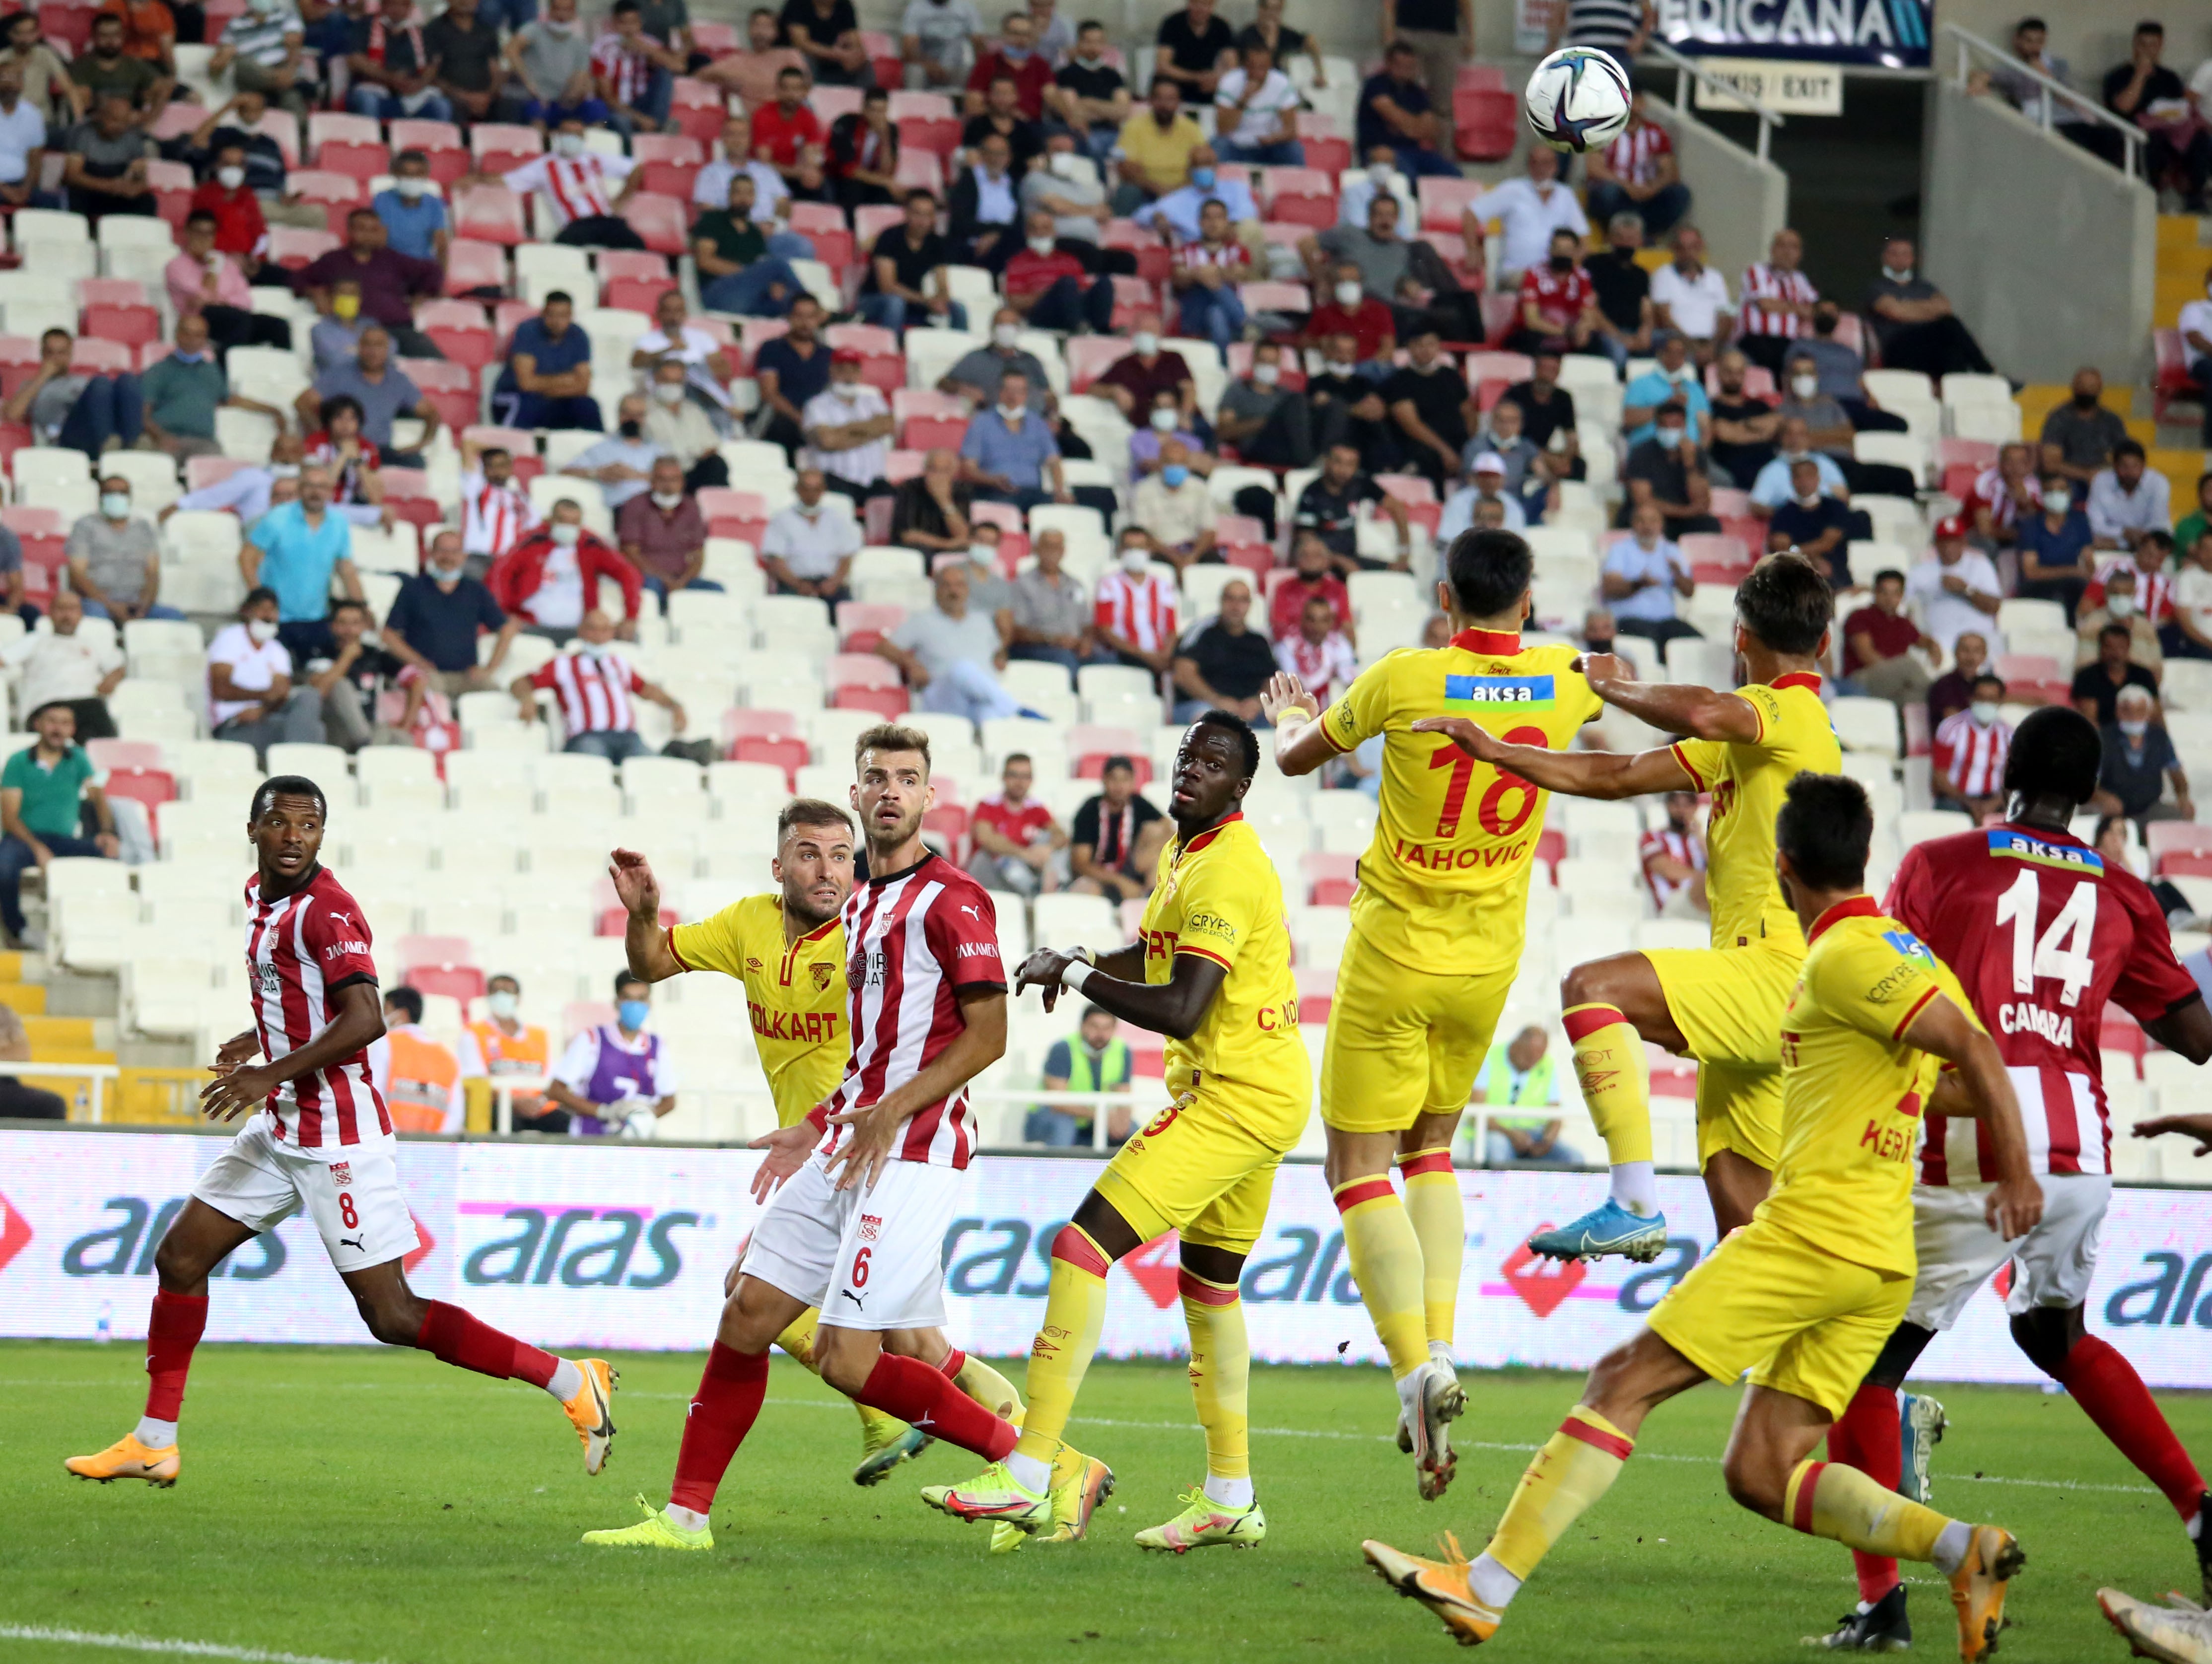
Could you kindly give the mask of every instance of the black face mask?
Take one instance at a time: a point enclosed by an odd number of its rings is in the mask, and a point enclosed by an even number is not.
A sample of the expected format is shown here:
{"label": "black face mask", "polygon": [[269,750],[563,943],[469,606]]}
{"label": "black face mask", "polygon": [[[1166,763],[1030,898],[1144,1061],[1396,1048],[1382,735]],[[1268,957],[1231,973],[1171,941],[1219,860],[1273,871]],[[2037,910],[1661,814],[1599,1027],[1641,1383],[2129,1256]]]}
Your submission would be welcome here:
{"label": "black face mask", "polygon": [[1593,635],[1586,637],[1586,649],[1591,653],[1611,653],[1614,644],[1614,637]]}
{"label": "black face mask", "polygon": [[2100,404],[2100,397],[2094,394],[2076,393],[2073,395],[2071,402],[2075,408],[2085,412],[2094,410]]}
{"label": "black face mask", "polygon": [[1555,254],[1550,257],[1549,264],[1552,270],[1556,273],[1565,274],[1573,270],[1575,264],[1574,258],[1571,255]]}
{"label": "black face mask", "polygon": [[619,424],[618,429],[621,436],[627,439],[635,440],[640,437],[641,431],[641,423],[635,420],[623,420]]}

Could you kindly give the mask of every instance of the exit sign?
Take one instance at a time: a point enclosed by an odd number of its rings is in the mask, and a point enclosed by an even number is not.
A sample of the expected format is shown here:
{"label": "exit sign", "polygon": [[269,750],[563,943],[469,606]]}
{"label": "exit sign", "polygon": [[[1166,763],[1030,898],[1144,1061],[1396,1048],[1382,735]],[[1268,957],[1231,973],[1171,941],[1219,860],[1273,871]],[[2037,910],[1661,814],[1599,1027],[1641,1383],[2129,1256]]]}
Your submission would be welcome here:
{"label": "exit sign", "polygon": [[[1818,63],[1700,57],[1696,62],[1708,73],[1770,110],[1783,114],[1840,116],[1843,107],[1843,72],[1840,66]],[[1745,104],[1702,81],[1697,84],[1696,104],[1699,109],[1743,110]]]}

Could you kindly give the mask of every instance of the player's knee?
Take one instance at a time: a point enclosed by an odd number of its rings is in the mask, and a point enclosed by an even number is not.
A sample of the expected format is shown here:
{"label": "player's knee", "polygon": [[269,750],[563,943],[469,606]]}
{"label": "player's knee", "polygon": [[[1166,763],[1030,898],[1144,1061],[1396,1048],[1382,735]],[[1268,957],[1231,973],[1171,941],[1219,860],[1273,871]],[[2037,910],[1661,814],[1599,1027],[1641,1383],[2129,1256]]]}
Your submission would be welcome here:
{"label": "player's knee", "polygon": [[1745,1509],[1771,1519],[1779,1519],[1784,1508],[1788,1476],[1761,1452],[1750,1452],[1731,1448],[1723,1459],[1723,1480],[1731,1499]]}
{"label": "player's knee", "polygon": [[877,1354],[872,1348],[864,1356],[860,1348],[849,1345],[823,1347],[817,1340],[817,1360],[822,1379],[833,1388],[850,1397],[858,1397],[865,1388],[872,1371]]}
{"label": "player's knee", "polygon": [[154,1263],[160,1285],[166,1291],[174,1292],[193,1286],[204,1274],[204,1268],[193,1262],[174,1231],[164,1235],[155,1251]]}
{"label": "player's knee", "polygon": [[2057,1376],[2081,1333],[2079,1309],[2035,1308],[2010,1317],[2010,1330],[2016,1345],[2036,1367],[2048,1376]]}
{"label": "player's knee", "polygon": [[421,1303],[404,1294],[395,1297],[380,1292],[374,1295],[356,1295],[356,1308],[374,1339],[387,1345],[412,1347],[418,1345],[426,1314]]}

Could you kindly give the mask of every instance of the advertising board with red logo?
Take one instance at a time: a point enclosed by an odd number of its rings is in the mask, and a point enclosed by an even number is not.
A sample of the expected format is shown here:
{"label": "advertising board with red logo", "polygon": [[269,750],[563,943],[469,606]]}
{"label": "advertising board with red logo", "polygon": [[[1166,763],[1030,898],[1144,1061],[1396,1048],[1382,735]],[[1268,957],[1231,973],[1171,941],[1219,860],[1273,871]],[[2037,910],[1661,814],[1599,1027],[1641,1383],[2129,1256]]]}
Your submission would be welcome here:
{"label": "advertising board with red logo", "polygon": [[[758,1157],[745,1150],[615,1143],[402,1144],[398,1163],[422,1246],[406,1262],[413,1285],[538,1343],[563,1348],[698,1351],[714,1329],[725,1274],[758,1217],[747,1187]],[[0,1132],[0,1335],[88,1339],[106,1317],[117,1338],[143,1336],[158,1239],[226,1140],[179,1133]],[[1466,1364],[1583,1368],[1623,1339],[1713,1245],[1701,1184],[1683,1176],[1659,1180],[1671,1238],[1656,1262],[1562,1265],[1532,1258],[1522,1245],[1531,1231],[1577,1215],[1603,1195],[1602,1175],[1469,1170],[1459,1174],[1468,1221],[1456,1345]],[[1100,1170],[1095,1159],[986,1155],[965,1173],[963,1199],[942,1245],[951,1328],[957,1344],[994,1356],[1026,1353],[1044,1305],[1050,1243]],[[2212,1376],[2212,1192],[2124,1187],[2113,1193],[2088,1326],[2126,1352],[2154,1386],[2197,1387]],[[1241,1282],[1254,1357],[1267,1362],[1311,1363],[1380,1362],[1381,1353],[1351,1275],[1340,1224],[1318,1163],[1292,1163],[1279,1170],[1267,1226]],[[298,1216],[241,1248],[213,1280],[209,1339],[266,1342],[365,1343],[360,1320],[307,1219]],[[1186,1347],[1171,1236],[1147,1244],[1114,1269],[1101,1351],[1112,1357],[1178,1356]],[[1927,1354],[1921,1373],[1931,1379],[2029,1382],[2041,1379],[2009,1339],[1998,1273]]]}

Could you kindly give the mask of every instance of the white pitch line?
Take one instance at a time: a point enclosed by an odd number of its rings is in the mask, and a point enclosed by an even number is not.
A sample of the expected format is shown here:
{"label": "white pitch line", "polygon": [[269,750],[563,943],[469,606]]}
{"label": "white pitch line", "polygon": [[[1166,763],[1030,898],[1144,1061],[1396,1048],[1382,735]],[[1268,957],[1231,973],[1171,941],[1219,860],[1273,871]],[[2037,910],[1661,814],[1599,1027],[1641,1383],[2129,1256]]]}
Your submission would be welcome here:
{"label": "white pitch line", "polygon": [[144,1653],[240,1661],[241,1664],[354,1664],[349,1661],[215,1643],[33,1625],[0,1625],[0,1639],[5,1639]]}

